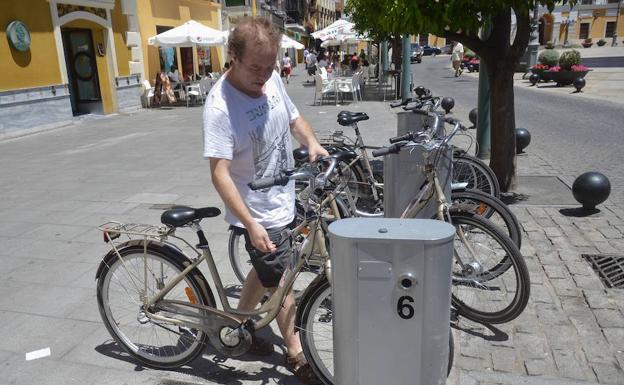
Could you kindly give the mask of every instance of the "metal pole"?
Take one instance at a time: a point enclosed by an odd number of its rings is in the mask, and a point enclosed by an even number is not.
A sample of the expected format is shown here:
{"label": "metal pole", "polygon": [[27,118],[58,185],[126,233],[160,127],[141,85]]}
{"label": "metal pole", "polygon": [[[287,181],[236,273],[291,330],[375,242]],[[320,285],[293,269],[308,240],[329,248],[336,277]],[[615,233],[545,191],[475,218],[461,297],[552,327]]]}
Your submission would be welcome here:
{"label": "metal pole", "polygon": [[411,53],[411,40],[410,35],[407,34],[402,37],[402,61],[401,84],[401,95],[402,101],[406,101],[409,98],[410,94],[411,68],[411,63],[410,59]]}
{"label": "metal pole", "polygon": [[488,71],[484,60],[480,60],[478,92],[477,136],[478,150],[476,156],[481,159],[486,159],[490,158],[491,144],[490,105],[490,88]]}
{"label": "metal pole", "polygon": [[617,46],[617,38],[618,24],[620,12],[620,8],[622,1],[620,1],[622,0],[618,1],[618,5],[617,9],[615,27],[614,32],[612,36],[612,42],[611,46]]}
{"label": "metal pole", "polygon": [[[490,157],[491,143],[490,105],[490,88],[489,75],[485,61],[481,59],[480,63],[479,74],[478,99],[477,134],[478,149],[477,156],[482,159],[486,159]],[[480,39],[485,40],[489,39],[491,32],[491,24],[489,23],[483,26],[480,32]]]}

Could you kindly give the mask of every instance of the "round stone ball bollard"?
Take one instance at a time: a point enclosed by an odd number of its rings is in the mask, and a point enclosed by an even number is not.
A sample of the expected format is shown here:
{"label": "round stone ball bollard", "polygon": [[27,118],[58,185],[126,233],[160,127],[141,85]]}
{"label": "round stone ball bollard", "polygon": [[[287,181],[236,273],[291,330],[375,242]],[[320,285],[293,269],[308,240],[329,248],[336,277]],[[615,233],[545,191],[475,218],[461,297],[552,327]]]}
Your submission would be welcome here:
{"label": "round stone ball bollard", "polygon": [[524,128],[516,128],[516,153],[518,154],[522,153],[525,148],[529,145],[531,140],[531,136],[528,130]]}
{"label": "round stone ball bollard", "polygon": [[532,86],[536,85],[539,82],[540,78],[538,74],[534,73],[530,75],[529,80]]}
{"label": "round stone ball bollard", "polygon": [[575,180],[572,187],[572,192],[575,199],[582,204],[583,208],[588,211],[594,210],[596,205],[604,202],[609,196],[611,191],[611,187],[609,179],[601,173],[592,171],[581,174]]}
{"label": "round stone ball bollard", "polygon": [[576,92],[581,92],[581,90],[585,87],[586,83],[586,80],[583,78],[579,78],[581,77],[577,78],[573,81],[573,85],[576,89]]}
{"label": "round stone ball bollard", "polygon": [[450,97],[444,97],[441,102],[441,105],[447,114],[451,111],[455,104],[454,99]]}
{"label": "round stone ball bollard", "polygon": [[478,117],[478,110],[477,108],[473,108],[469,113],[469,115],[468,117],[473,126],[476,126]]}

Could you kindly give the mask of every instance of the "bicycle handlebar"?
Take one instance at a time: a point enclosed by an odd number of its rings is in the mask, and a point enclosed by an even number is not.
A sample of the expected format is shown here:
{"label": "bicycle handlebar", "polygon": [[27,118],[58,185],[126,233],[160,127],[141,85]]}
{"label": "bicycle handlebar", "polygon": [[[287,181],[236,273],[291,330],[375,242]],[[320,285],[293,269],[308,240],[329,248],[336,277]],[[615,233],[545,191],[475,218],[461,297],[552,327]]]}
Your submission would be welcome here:
{"label": "bicycle handlebar", "polygon": [[408,142],[406,141],[402,141],[404,142],[399,142],[394,144],[387,147],[383,147],[377,150],[372,151],[372,156],[374,157],[378,157],[390,154],[395,154],[399,152],[400,152],[401,147],[405,146]]}
{"label": "bicycle handlebar", "polygon": [[252,181],[248,185],[250,189],[255,191],[258,190],[263,189],[277,185],[285,186],[290,179],[286,174],[282,173],[274,177],[267,177]]}
{"label": "bicycle handlebar", "polygon": [[305,170],[301,168],[297,170],[285,170],[281,172],[276,176],[263,178],[248,183],[249,188],[254,191],[278,185],[285,186],[291,180],[315,180],[315,183],[321,185],[318,187],[323,187],[331,174],[333,173],[338,163],[337,157],[330,155],[330,156],[319,158],[317,162],[329,162],[329,165],[326,170],[318,175],[313,174],[309,170]]}

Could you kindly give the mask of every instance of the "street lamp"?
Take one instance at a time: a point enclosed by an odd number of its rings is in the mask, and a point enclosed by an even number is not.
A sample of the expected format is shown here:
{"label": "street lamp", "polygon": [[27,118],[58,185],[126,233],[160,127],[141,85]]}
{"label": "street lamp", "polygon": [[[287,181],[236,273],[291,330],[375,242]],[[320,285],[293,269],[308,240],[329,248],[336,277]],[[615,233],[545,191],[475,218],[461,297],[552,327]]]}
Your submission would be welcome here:
{"label": "street lamp", "polygon": [[528,45],[529,61],[529,68],[533,67],[537,62],[537,55],[539,47],[539,11],[537,2],[533,10],[533,17],[531,23],[530,41]]}
{"label": "street lamp", "polygon": [[617,46],[617,31],[619,16],[620,12],[620,8],[622,1],[623,0],[619,0],[617,9],[616,18],[614,31],[612,37],[612,42],[611,46]]}
{"label": "street lamp", "polygon": [[573,22],[576,22],[572,19],[570,19],[569,17],[561,23],[565,25],[565,30],[563,47],[567,48],[568,46],[569,48],[568,34],[570,25],[575,23]]}

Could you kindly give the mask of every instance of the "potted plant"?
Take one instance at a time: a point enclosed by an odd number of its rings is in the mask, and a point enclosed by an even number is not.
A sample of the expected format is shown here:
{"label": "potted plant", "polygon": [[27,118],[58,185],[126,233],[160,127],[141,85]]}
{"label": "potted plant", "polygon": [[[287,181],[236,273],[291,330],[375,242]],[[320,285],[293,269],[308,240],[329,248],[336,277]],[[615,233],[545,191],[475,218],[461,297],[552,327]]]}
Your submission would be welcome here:
{"label": "potted plant", "polygon": [[592,38],[590,37],[588,37],[581,43],[584,48],[588,48],[592,46],[593,45]]}
{"label": "potted plant", "polygon": [[605,45],[608,42],[605,39],[601,38],[597,43],[597,45],[601,47]]}
{"label": "potted plant", "polygon": [[582,65],[580,52],[576,50],[571,50],[563,53],[559,59],[559,65],[551,67],[540,75],[543,80],[551,80],[557,83],[558,86],[562,86],[572,84],[576,78],[584,78],[586,74],[591,70],[587,67]]}

